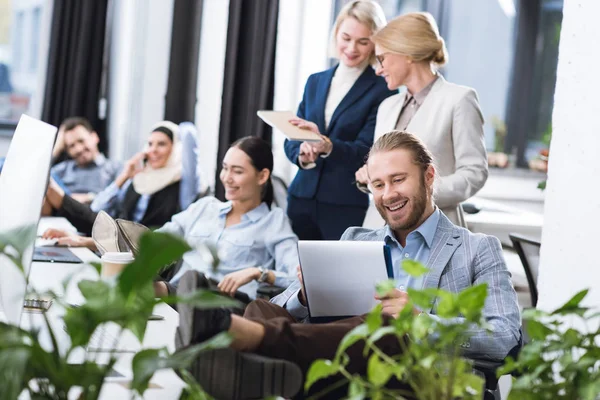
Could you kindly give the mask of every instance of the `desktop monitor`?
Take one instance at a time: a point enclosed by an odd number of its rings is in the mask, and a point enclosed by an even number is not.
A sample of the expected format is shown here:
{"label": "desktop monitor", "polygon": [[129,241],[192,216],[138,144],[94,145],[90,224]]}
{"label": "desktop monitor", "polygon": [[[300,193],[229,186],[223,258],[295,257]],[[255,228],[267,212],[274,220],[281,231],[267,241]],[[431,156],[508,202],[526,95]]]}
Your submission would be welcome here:
{"label": "desktop monitor", "polygon": [[21,227],[31,227],[28,237],[21,239],[29,245],[22,259],[24,273],[20,271],[6,256],[0,255],[0,319],[5,319],[9,323],[16,325],[20,323],[27,286],[27,282],[36,234],[36,230],[47,185],[51,161],[52,149],[54,144],[57,128],[28,116],[22,115],[12,138],[0,177],[0,234]]}

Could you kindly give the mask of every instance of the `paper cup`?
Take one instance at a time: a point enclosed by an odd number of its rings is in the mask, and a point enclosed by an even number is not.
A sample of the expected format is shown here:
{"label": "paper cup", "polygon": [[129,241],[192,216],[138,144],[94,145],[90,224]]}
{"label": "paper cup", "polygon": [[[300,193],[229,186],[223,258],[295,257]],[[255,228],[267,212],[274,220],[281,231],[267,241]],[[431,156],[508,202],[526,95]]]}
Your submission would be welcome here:
{"label": "paper cup", "polygon": [[119,274],[124,268],[126,266],[134,261],[134,258],[131,252],[108,252],[103,254],[101,258],[102,267],[101,270],[101,277],[105,278],[112,277]]}

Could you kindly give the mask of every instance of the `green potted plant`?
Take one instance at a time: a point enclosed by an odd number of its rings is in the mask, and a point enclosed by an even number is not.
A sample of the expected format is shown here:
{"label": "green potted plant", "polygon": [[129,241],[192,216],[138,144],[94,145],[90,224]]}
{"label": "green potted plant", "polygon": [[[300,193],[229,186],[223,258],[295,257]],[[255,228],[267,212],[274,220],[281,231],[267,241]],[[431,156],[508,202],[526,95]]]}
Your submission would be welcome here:
{"label": "green potted plant", "polygon": [[509,399],[545,399],[594,400],[600,398],[600,329],[598,325],[600,310],[582,306],[582,302],[589,290],[583,290],[574,296],[562,306],[551,312],[547,312],[537,309],[527,309],[523,314],[524,325],[531,341],[524,346],[516,360],[509,358],[503,367],[498,371],[499,375],[512,373],[517,376],[512,385]]}
{"label": "green potted plant", "polygon": [[[366,322],[348,333],[339,345],[334,360],[316,360],[309,370],[305,384],[306,391],[318,380],[334,375],[342,375],[349,383],[348,398],[399,399],[403,398],[434,399],[481,399],[484,380],[473,372],[471,361],[462,357],[456,344],[462,342],[472,325],[484,326],[482,311],[487,293],[487,285],[476,285],[456,294],[438,289],[408,290],[410,301],[398,317],[385,327],[382,323],[381,307],[377,307],[369,313]],[[364,355],[368,358],[367,376],[352,375],[346,370],[349,360],[344,351],[359,341],[364,341],[365,347]],[[392,335],[397,338],[403,351],[396,356],[386,355],[377,345],[377,341],[385,335]],[[414,316],[413,307],[425,308],[429,306],[435,301],[438,316],[444,319],[463,316],[462,323],[446,324],[425,314]],[[416,277],[426,274],[427,268],[415,261],[404,261],[403,268],[412,276]],[[385,385],[392,377],[409,385],[413,393],[387,389]],[[392,280],[379,285],[377,290],[380,295],[385,294],[395,286]],[[407,334],[410,339],[405,341]]]}
{"label": "green potted plant", "polygon": [[[95,280],[82,280],[77,284],[85,300],[79,307],[73,307],[51,292],[43,294],[54,298],[54,306],[64,307],[64,327],[72,342],[66,352],[60,352],[55,333],[46,313],[43,318],[52,343],[49,349],[40,344],[38,332],[33,332],[5,323],[0,323],[0,399],[15,399],[25,391],[31,399],[66,399],[78,392],[78,399],[96,400],[117,359],[116,349],[110,352],[107,363],[99,364],[94,360],[86,360],[80,364],[70,364],[68,360],[73,351],[88,344],[95,330],[103,323],[112,322],[120,326],[121,334],[128,329],[142,342],[146,331],[146,325],[154,307],[160,302],[188,302],[198,307],[238,306],[237,302],[202,289],[184,298],[174,296],[157,300],[154,296],[153,280],[160,269],[177,260],[191,248],[183,240],[167,234],[150,232],[142,235],[139,253],[134,262],[127,266],[115,281]],[[208,341],[171,354],[165,349],[142,349],[133,358],[132,364],[133,378],[129,387],[141,396],[148,387],[149,381],[157,370],[171,368],[177,371],[187,384],[182,397],[202,398],[205,394],[185,369],[199,353],[208,348],[225,347],[231,342],[228,334],[221,334]],[[0,256],[7,257],[23,272],[23,255],[32,244],[35,233],[34,228],[28,227],[0,233]]]}

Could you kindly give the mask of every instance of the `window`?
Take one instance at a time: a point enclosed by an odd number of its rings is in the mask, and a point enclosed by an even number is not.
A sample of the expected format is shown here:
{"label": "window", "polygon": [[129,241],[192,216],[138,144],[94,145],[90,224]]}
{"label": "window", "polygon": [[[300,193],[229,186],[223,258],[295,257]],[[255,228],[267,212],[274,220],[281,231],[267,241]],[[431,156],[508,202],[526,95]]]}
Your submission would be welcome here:
{"label": "window", "polygon": [[40,28],[41,20],[41,7],[38,6],[33,9],[32,16],[31,32],[30,51],[30,59],[29,68],[31,72],[35,73],[38,67],[39,45]]}
{"label": "window", "polygon": [[41,27],[44,13],[51,3],[45,0],[16,1],[10,0],[0,0],[0,126],[7,127],[14,126],[22,114],[29,111],[31,103],[31,98],[42,84],[39,80],[40,75],[40,41],[49,38],[43,36]]}

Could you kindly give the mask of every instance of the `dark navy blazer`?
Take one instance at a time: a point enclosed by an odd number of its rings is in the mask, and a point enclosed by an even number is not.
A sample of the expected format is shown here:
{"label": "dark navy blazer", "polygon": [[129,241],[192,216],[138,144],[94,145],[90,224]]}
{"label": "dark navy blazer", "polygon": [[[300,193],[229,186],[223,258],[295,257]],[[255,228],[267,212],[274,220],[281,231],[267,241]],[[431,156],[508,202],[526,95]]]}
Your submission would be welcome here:
{"label": "dark navy blazer", "polygon": [[[329,137],[334,148],[328,158],[317,157],[315,168],[306,170],[300,169],[290,186],[289,193],[296,197],[306,199],[315,199],[323,203],[367,207],[368,203],[368,196],[357,189],[354,183],[356,170],[364,164],[364,159],[373,143],[376,116],[379,105],[385,98],[397,93],[397,91],[389,91],[383,78],[377,76],[371,67],[366,68],[334,111],[329,126],[325,130],[325,107],[331,82],[337,66],[312,75],[307,80],[302,101],[299,106],[297,114],[300,118],[316,123],[321,133]],[[285,152],[289,160],[298,165],[300,141],[285,141]]]}

